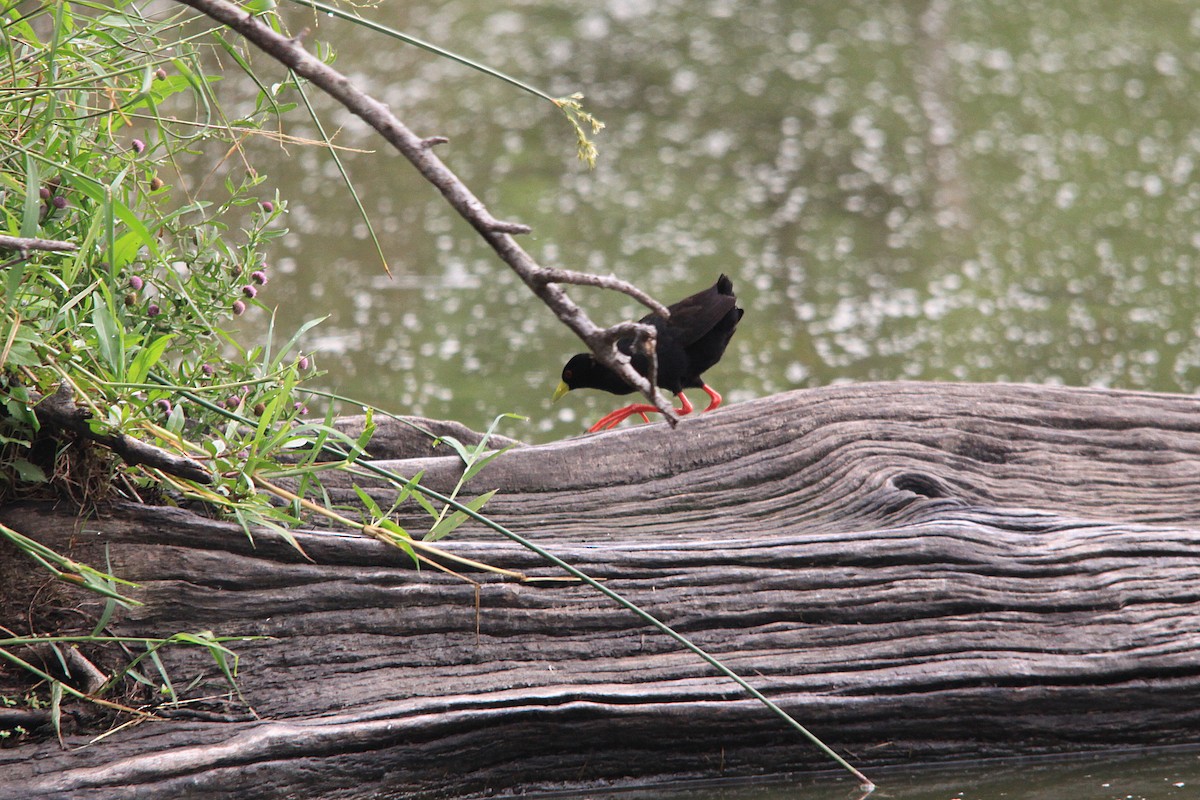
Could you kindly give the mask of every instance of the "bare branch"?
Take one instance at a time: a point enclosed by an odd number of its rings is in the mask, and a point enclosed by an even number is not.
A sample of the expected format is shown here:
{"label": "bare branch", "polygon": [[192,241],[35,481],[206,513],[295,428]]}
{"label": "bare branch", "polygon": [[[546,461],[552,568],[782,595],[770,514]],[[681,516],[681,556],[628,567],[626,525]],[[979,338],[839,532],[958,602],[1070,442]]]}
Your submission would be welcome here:
{"label": "bare branch", "polygon": [[34,412],[41,425],[70,431],[84,438],[90,439],[111,449],[130,465],[144,464],[170,474],[204,484],[212,484],[212,476],[202,465],[192,459],[174,454],[121,433],[101,433],[93,430],[87,421],[91,415],[89,411],[76,405],[72,388],[65,382],[60,384],[55,393],[44,397],[33,393],[35,401]]}
{"label": "bare branch", "polygon": [[492,222],[491,230],[498,233],[517,234],[527,234],[531,232],[532,228],[526,224],[500,221],[497,220]]}
{"label": "bare branch", "polygon": [[497,254],[554,313],[570,329],[591,349],[597,359],[646,396],[673,427],[678,421],[671,405],[648,380],[633,369],[628,359],[617,351],[607,331],[598,327],[556,284],[541,277],[545,270],[512,238],[512,234],[529,233],[529,226],[497,220],[468,188],[435,154],[432,147],[438,137],[423,139],[406,127],[384,104],[363,92],[344,75],[307,52],[298,41],[279,34],[263,21],[225,0],[178,0],[235,31],[276,60],[324,91],[373,128],[414,166],[420,174],[440,191],[451,206],[476,229]]}
{"label": "bare branch", "polygon": [[611,326],[602,332],[605,342],[605,346],[615,353],[617,358],[629,362],[630,358],[616,349],[621,339],[632,337],[631,352],[640,352],[648,357],[647,379],[652,386],[657,386],[657,330],[651,325],[642,323],[626,322]]}
{"label": "bare branch", "polygon": [[77,245],[70,242],[37,238],[17,237],[6,235],[0,235],[0,249],[21,251],[34,250],[66,252],[78,250]]}
{"label": "bare branch", "polygon": [[670,313],[667,308],[636,286],[618,278],[614,275],[604,276],[554,268],[542,268],[536,277],[545,282],[599,287],[627,294],[664,319],[669,318]]}

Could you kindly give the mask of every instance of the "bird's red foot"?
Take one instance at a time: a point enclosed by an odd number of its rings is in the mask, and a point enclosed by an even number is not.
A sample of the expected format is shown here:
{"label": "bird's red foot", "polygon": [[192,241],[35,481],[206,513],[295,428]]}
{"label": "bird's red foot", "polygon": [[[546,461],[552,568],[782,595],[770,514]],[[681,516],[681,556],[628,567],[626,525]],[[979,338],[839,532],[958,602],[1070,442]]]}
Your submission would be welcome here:
{"label": "bird's red foot", "polygon": [[706,412],[714,410],[720,406],[722,402],[722,396],[712,388],[704,384],[701,388],[712,399],[708,407],[703,410]]}
{"label": "bird's red foot", "polygon": [[[642,403],[620,408],[606,415],[596,422],[587,432],[591,433],[611,429],[629,417],[635,415],[641,415],[644,421],[649,422],[648,413],[662,413],[655,406]],[[675,411],[677,415],[681,416],[691,413],[694,409],[684,394],[680,392],[681,407]]]}

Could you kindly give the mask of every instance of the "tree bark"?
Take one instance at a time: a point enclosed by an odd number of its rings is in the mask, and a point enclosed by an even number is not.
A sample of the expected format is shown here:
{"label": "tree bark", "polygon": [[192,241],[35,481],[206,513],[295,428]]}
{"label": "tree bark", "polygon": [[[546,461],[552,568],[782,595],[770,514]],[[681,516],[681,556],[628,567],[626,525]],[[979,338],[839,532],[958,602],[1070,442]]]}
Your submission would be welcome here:
{"label": "tree bark", "polygon": [[[471,481],[469,494],[499,488],[486,513],[595,576],[718,656],[861,769],[879,764],[1200,742],[1200,527],[1200,401],[1190,396],[1029,386],[894,383],[841,386],[792,392],[684,419],[675,431],[660,423],[508,451]],[[55,743],[0,749],[0,774],[14,797],[287,796],[394,797],[466,796],[681,777],[741,776],[830,766],[812,747],[702,662],[593,591],[570,583],[521,584],[474,572],[479,587],[428,568],[415,572],[406,556],[372,539],[314,530],[296,533],[311,562],[274,536],[167,508],[123,507],[76,526],[59,510],[25,504],[0,510],[1,522],[88,561],[137,582],[142,607],[118,613],[111,628],[124,635],[162,636],[183,630],[272,637],[240,644],[239,690],[260,718],[203,716],[146,722],[83,749],[60,751]],[[456,554],[534,575],[554,575],[536,557],[483,528],[463,526],[445,545]],[[219,692],[219,674],[205,653],[174,649],[165,660],[177,687],[199,678],[198,694]],[[456,458],[422,456],[387,464],[447,491],[462,469]],[[404,507],[399,521],[419,533],[422,515]],[[353,499],[349,486],[332,487],[334,498]]]}

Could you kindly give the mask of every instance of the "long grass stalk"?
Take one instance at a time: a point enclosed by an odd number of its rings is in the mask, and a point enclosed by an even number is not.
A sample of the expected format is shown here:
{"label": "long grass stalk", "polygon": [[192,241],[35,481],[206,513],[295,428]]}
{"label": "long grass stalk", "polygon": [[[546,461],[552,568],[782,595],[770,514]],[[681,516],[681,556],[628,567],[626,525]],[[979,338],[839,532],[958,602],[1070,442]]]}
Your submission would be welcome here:
{"label": "long grass stalk", "polygon": [[316,11],[360,25],[374,32],[383,34],[468,67],[507,83],[526,92],[557,105],[558,100],[540,89],[486,65],[390,27],[317,0],[290,0],[294,3],[309,7]]}
{"label": "long grass stalk", "polygon": [[[502,535],[612,600],[699,657],[762,704],[858,780],[863,791],[868,794],[876,788],[873,782],[799,722],[720,660],[671,627],[620,594],[532,541],[523,537],[450,496],[445,495],[368,461],[355,461],[352,468],[369,473],[396,485],[403,485],[433,501],[444,504]],[[315,393],[346,402],[353,402],[350,398],[319,391]],[[330,443],[326,448],[337,455],[340,448]]]}
{"label": "long grass stalk", "polygon": [[593,168],[598,154],[595,146],[588,136],[588,128],[594,136],[605,127],[602,122],[584,110],[581,103],[584,95],[577,93],[563,97],[555,97],[527,83],[486,65],[406,33],[316,0],[291,0],[297,4],[306,6],[316,11],[360,25],[370,30],[399,40],[483,73],[551,103],[565,115],[576,134],[578,158]]}
{"label": "long grass stalk", "polygon": [[343,162],[326,131],[320,117],[314,109],[302,82],[291,72],[290,74],[299,95],[309,115],[310,120],[316,128],[322,144],[326,147],[350,195],[367,230],[385,273],[391,278],[392,274],[382,245],[377,235],[370,217],[357,191]]}
{"label": "long grass stalk", "polygon": [[[537,544],[452,498],[416,483],[412,489],[437,502],[444,503],[532,552],[615,602],[699,657],[762,704],[860,782],[861,789],[868,793],[875,789],[873,782],[778,705],[717,658],[668,625],[612,589]],[[370,472],[391,482],[404,484],[408,482],[402,476],[366,461],[356,463],[357,468]]]}

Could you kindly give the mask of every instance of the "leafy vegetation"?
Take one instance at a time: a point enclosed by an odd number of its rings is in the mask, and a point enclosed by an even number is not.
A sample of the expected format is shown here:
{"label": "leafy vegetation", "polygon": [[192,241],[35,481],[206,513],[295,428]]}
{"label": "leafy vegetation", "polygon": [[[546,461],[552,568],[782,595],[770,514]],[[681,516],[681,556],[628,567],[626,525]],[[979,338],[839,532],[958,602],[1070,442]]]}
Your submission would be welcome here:
{"label": "leafy vegetation", "polygon": [[[238,316],[269,313],[261,298],[270,292],[269,244],[286,233],[287,201],[266,192],[264,180],[244,160],[239,146],[248,136],[278,136],[278,116],[297,107],[298,84],[292,79],[261,89],[255,106],[231,119],[211,91],[220,79],[219,59],[255,74],[220,29],[206,28],[179,11],[149,17],[137,3],[13,5],[0,12],[0,126],[6,145],[0,159],[0,234],[6,237],[0,268],[0,503],[26,497],[67,499],[82,509],[107,500],[201,505],[236,519],[247,529],[273,529],[298,547],[290,531],[307,512],[365,530],[427,562],[432,546],[417,542],[372,502],[366,523],[349,518],[305,497],[319,491],[321,470],[348,468],[361,454],[374,426],[352,440],[324,420],[304,420],[311,399],[302,382],[317,374],[312,358],[297,349],[312,320],[279,344],[272,324],[263,343],[246,347],[233,328]],[[31,559],[67,587],[81,587],[108,600],[107,612],[94,628],[67,635],[48,618],[40,621],[57,636],[19,634],[0,625],[0,659],[36,679],[19,705],[50,708],[57,730],[62,696],[85,696],[70,684],[66,649],[141,648],[90,696],[147,697],[135,686],[157,684],[159,699],[179,700],[157,654],[164,645],[205,647],[232,688],[237,657],[212,633],[180,633],[160,639],[129,640],[104,633],[115,607],[134,605],[128,581],[50,549],[25,533],[0,524],[0,544]],[[224,152],[232,161],[219,185],[189,185],[187,164]],[[459,509],[437,508],[416,494],[433,519],[428,539],[441,538],[467,519]],[[132,465],[101,444],[125,441],[148,447],[165,457]],[[86,426],[71,430],[46,413],[48,398],[62,394]],[[459,451],[472,475],[495,454],[447,441]],[[50,648],[61,670],[40,667],[18,653],[33,647]],[[195,464],[202,481],[170,468],[170,457]],[[396,477],[400,503],[412,495],[418,480]],[[136,666],[148,658],[159,678],[152,682]],[[48,592],[42,602],[73,603],[68,594]],[[490,494],[460,506],[477,512]],[[98,700],[103,706],[133,712],[119,702]]]}

